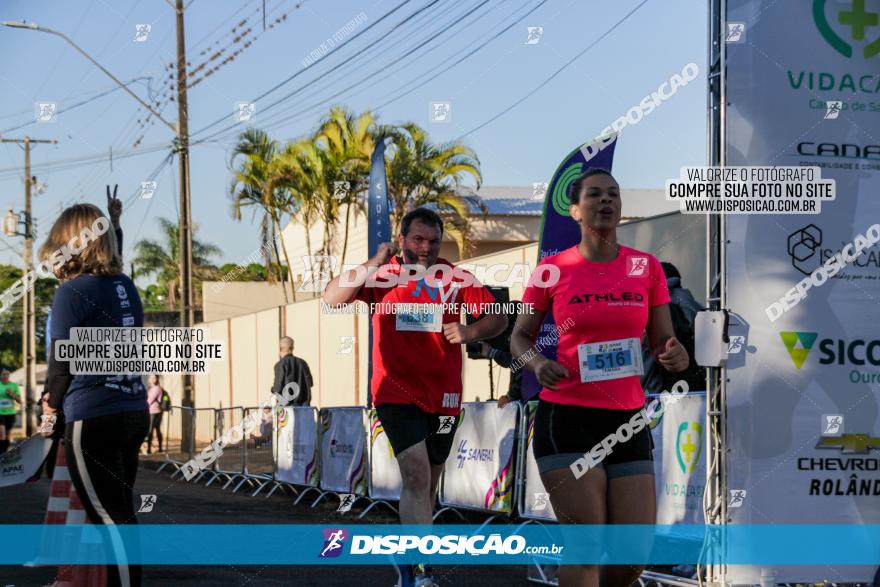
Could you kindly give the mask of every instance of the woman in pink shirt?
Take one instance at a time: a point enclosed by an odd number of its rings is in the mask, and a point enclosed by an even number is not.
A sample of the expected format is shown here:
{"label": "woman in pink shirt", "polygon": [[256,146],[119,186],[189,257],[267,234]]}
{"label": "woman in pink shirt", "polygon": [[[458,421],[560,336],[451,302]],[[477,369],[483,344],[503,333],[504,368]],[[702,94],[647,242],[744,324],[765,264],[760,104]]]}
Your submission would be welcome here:
{"label": "woman in pink shirt", "polygon": [[[580,524],[654,524],[656,503],[651,437],[643,410],[645,398],[641,385],[641,341],[645,332],[657,363],[670,372],[680,372],[688,366],[688,353],[675,338],[668,306],[669,298],[665,277],[659,262],[652,255],[618,244],[616,232],[622,209],[619,185],[607,170],[593,168],[579,176],[569,187],[569,215],[581,228],[581,243],[545,259],[538,265],[558,267],[559,279],[551,285],[529,284],[522,299],[531,309],[520,314],[511,338],[513,355],[529,359],[525,366],[533,371],[542,387],[535,419],[533,447],[541,477],[559,523]],[[637,580],[644,566],[566,565],[564,559],[559,571],[559,586],[631,585]],[[533,351],[538,331],[551,310],[558,336],[556,361]],[[606,450],[609,438],[616,439],[612,449]],[[548,272],[536,269],[535,276]]]}
{"label": "woman in pink shirt", "polygon": [[150,374],[148,382],[147,399],[150,421],[147,442],[147,454],[151,454],[151,448],[154,430],[156,434],[158,442],[158,451],[162,453],[163,439],[161,429],[162,417],[163,413],[161,404],[163,395],[165,391],[159,384],[159,374]]}

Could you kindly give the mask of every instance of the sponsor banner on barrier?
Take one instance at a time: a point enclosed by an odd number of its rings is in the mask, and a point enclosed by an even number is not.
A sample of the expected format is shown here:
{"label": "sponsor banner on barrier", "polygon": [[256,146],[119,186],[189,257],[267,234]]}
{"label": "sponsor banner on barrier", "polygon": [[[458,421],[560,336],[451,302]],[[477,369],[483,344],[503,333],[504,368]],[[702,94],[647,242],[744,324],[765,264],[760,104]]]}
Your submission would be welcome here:
{"label": "sponsor banner on barrier", "polygon": [[533,449],[534,428],[535,418],[538,402],[534,401],[525,404],[526,445],[526,455],[524,461],[524,492],[521,511],[522,517],[556,521],[555,514],[547,492],[541,480]]}
{"label": "sponsor banner on barrier", "polygon": [[[703,448],[705,427],[705,395],[692,393],[670,403],[668,397],[660,397],[664,408],[660,417],[651,422],[657,503],[657,523],[667,526],[670,533],[678,537],[698,538],[703,531],[699,529],[704,522],[702,498],[705,487],[705,465],[706,459]],[[535,413],[538,401],[526,404],[526,450],[524,462],[524,492],[521,517],[535,519],[556,520],[548,494],[541,480],[532,447]]]}
{"label": "sponsor banner on barrier", "polygon": [[[741,368],[727,368],[727,487],[743,496],[728,511],[733,524],[880,524],[880,440],[877,386],[880,381],[880,336],[877,332],[880,271],[874,225],[880,217],[880,104],[877,100],[880,29],[859,24],[876,21],[880,2],[783,1],[771,4],[757,0],[729,0],[726,19],[746,24],[748,43],[727,44],[726,166],[794,165],[821,168],[822,176],[836,181],[837,199],[824,205],[821,216],[731,216],[726,219],[725,304],[747,327],[748,349]],[[821,565],[825,558],[816,556],[815,564],[774,568],[776,583],[812,582],[828,578],[838,583],[871,582],[877,567]],[[746,565],[729,568],[728,581],[739,584],[760,582],[761,567]]]}
{"label": "sponsor banner on barrier", "polygon": [[[535,525],[522,526],[442,525],[380,525],[302,524],[236,525],[135,524],[111,526],[89,525],[5,525],[4,529],[17,538],[6,543],[0,553],[0,565],[20,565],[39,557],[48,564],[115,564],[121,554],[126,564],[171,565],[285,564],[290,565],[390,565],[389,554],[398,562],[443,565],[528,565],[537,557],[561,557],[566,564],[707,564],[711,563],[772,565],[777,564],[799,565],[821,561],[833,565],[880,564],[880,526],[810,525],[699,526],[694,529],[703,534],[705,540],[685,541],[668,536],[669,527],[648,525]],[[111,542],[108,528],[112,528],[113,548],[92,549],[82,554],[68,547],[72,544]],[[276,544],[297,546],[276,549]],[[714,547],[723,542],[726,549]]]}
{"label": "sponsor banner on barrier", "polygon": [[446,462],[441,486],[440,503],[444,506],[454,506],[497,512],[508,512],[512,511],[515,473],[515,440],[519,411],[519,403],[512,402],[500,410],[495,402],[464,403],[450,456]]}
{"label": "sponsor banner on barrier", "polygon": [[363,408],[356,407],[324,408],[319,411],[319,420],[321,428],[320,477],[320,489],[360,495],[366,495],[367,486],[366,479],[367,460]]}
{"label": "sponsor banner on barrier", "polygon": [[370,478],[368,496],[373,499],[392,500],[399,500],[402,483],[399,467],[395,458],[393,450],[375,409],[370,409],[369,413],[370,449],[369,457],[370,473]]}
{"label": "sponsor banner on barrier", "polygon": [[275,429],[277,436],[276,479],[283,482],[308,486],[318,486],[318,461],[316,409],[309,407],[276,407],[276,424]]}
{"label": "sponsor banner on barrier", "polygon": [[33,475],[46,458],[53,440],[37,435],[31,437],[12,447],[5,453],[0,456],[0,487],[15,485],[23,483]]}
{"label": "sponsor banner on barrier", "polygon": [[705,395],[690,394],[671,403],[668,397],[661,397],[663,410],[658,422],[652,431],[654,441],[655,479],[657,498],[657,524],[673,525],[675,535],[681,535],[680,529],[686,527],[677,525],[701,525],[705,520],[702,503],[706,480],[706,458],[704,449],[706,414]]}

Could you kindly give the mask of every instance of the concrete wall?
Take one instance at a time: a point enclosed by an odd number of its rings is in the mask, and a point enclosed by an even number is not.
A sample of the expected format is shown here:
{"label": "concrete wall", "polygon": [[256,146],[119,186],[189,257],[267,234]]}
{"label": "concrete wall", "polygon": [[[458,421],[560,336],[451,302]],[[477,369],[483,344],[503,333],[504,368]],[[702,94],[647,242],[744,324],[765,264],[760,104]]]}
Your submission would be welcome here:
{"label": "concrete wall", "polygon": [[[293,299],[290,284],[278,282],[271,284],[267,282],[202,282],[204,322],[212,322],[247,314],[271,308],[276,308],[285,304],[285,292],[282,287],[286,290],[288,302]],[[310,295],[297,292],[297,299],[313,297]]]}
{"label": "concrete wall", "polygon": [[[228,345],[230,361],[211,363],[209,373],[196,377],[196,407],[255,406],[268,399],[273,377],[273,365],[278,359],[278,334],[291,336],[295,342],[294,354],[307,361],[315,380],[312,405],[319,407],[365,405],[368,386],[368,330],[369,316],[352,314],[322,315],[318,298],[250,314],[202,324],[210,331],[210,338]],[[651,253],[660,259],[672,262],[682,273],[685,283],[699,300],[705,300],[706,217],[675,213],[624,225],[619,228],[618,236],[622,243]],[[464,401],[487,400],[490,394],[488,360],[473,361],[465,358],[463,362]],[[524,263],[533,268],[537,257],[537,243],[467,260],[466,263]],[[507,391],[509,372],[493,364],[492,378],[496,396]],[[164,383],[172,392],[175,405],[179,402],[179,381],[170,377]],[[510,300],[521,299],[523,287],[511,287]],[[354,337],[354,343],[348,351],[347,337]]]}

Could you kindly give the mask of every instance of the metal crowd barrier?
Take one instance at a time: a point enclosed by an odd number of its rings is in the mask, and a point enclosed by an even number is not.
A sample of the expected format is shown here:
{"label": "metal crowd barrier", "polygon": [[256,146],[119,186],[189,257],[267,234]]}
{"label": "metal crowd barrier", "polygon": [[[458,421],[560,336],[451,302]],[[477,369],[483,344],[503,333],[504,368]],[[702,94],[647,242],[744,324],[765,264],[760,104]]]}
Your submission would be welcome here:
{"label": "metal crowd barrier", "polygon": [[[320,493],[310,507],[314,508],[327,496],[331,494],[350,493],[355,495],[352,505],[361,499],[371,501],[367,495],[368,461],[369,455],[368,437],[364,425],[364,406],[321,408],[318,413],[319,424],[318,437],[318,460],[320,474],[318,488]],[[349,454],[347,449],[354,448],[357,443],[362,443],[360,464],[356,466],[354,473],[350,477],[348,472],[328,465],[324,449],[324,441],[325,437],[332,437],[327,446],[327,452],[332,459],[335,454]],[[337,413],[340,420],[348,419],[359,424],[361,428],[360,433],[344,425],[334,430],[333,419]],[[352,441],[351,447],[346,443],[334,443],[339,439]],[[356,456],[352,451],[352,465]],[[339,437],[330,436],[335,431]],[[343,456],[343,461],[348,458]]]}
{"label": "metal crowd barrier", "polygon": [[[499,518],[512,518],[518,504],[520,480],[522,475],[520,468],[520,452],[523,423],[522,419],[524,410],[520,404],[513,402],[500,411],[495,402],[467,402],[462,404],[462,422],[456,432],[455,443],[440,481],[439,502],[442,507],[432,516],[435,521],[444,513],[450,511],[455,513],[463,519],[460,509],[489,515],[476,532]],[[498,451],[498,461],[494,470],[495,479],[490,488],[490,492],[500,505],[496,506],[488,501],[486,487],[480,487],[477,495],[470,489],[454,498],[455,492],[450,497],[448,489],[450,483],[457,479],[460,484],[461,474],[454,474],[447,480],[447,471],[451,463],[455,464],[456,451],[461,433],[465,433],[468,426],[474,426],[478,418],[485,417],[495,418],[498,425],[497,418],[503,417],[506,410],[515,410],[515,414],[511,415],[513,427],[507,434],[495,440],[497,444],[486,445]],[[507,438],[511,442],[509,461],[502,463],[502,449]],[[509,506],[503,506],[506,491],[510,492]],[[461,437],[462,445],[467,439],[473,442],[474,438]],[[507,491],[503,480],[508,479]]]}
{"label": "metal crowd barrier", "polygon": [[216,479],[225,479],[225,484],[221,487],[225,489],[238,479],[244,477],[244,467],[245,459],[243,419],[244,411],[243,407],[231,407],[215,409],[215,439],[219,439],[225,435],[228,442],[214,462],[214,475],[205,485],[210,486]]}
{"label": "metal crowd barrier", "polygon": [[184,428],[183,421],[193,419],[193,409],[180,406],[172,406],[171,411],[163,413],[162,429],[164,429],[163,436],[163,452],[164,461],[157,471],[158,472],[169,466],[174,467],[174,473],[179,472],[183,463],[192,458],[192,453],[183,451],[182,431]]}
{"label": "metal crowd barrier", "polygon": [[[382,470],[378,467],[397,466],[392,460],[390,444],[378,417],[376,407],[364,411],[365,420],[364,425],[367,436],[368,464],[367,471],[368,475],[367,496],[372,502],[359,514],[358,519],[362,519],[372,508],[384,505],[396,514],[400,512],[390,503],[394,501],[399,502],[401,487],[397,483],[391,489],[387,479],[379,479],[381,488],[377,487],[375,483],[377,476],[382,476]],[[385,458],[383,451],[389,452],[389,458]],[[395,481],[399,481],[399,475]]]}
{"label": "metal crowd barrier", "polygon": [[234,493],[246,482],[257,489],[251,495],[255,495],[267,485],[275,481],[275,465],[273,436],[274,420],[273,409],[269,407],[250,407],[244,409],[244,419],[255,419],[258,423],[257,427],[243,439],[242,444],[244,456],[242,472],[243,478],[233,490]]}
{"label": "metal crowd barrier", "polygon": [[[216,429],[216,416],[214,408],[194,408],[193,413],[192,425],[193,433],[193,454],[195,455],[199,453],[217,438]],[[202,470],[191,480],[197,483],[205,477],[213,478],[216,463],[212,463],[210,467]]]}
{"label": "metal crowd barrier", "polygon": [[[295,506],[310,492],[321,493],[318,488],[320,465],[318,441],[320,437],[318,425],[318,410],[312,406],[289,407],[276,407],[276,427],[274,431],[274,455],[275,475],[272,489],[267,493],[267,498],[280,488],[286,492],[291,491],[296,497]],[[313,430],[311,445],[303,441],[308,434],[309,427]],[[300,432],[301,427],[306,427],[306,435]]]}

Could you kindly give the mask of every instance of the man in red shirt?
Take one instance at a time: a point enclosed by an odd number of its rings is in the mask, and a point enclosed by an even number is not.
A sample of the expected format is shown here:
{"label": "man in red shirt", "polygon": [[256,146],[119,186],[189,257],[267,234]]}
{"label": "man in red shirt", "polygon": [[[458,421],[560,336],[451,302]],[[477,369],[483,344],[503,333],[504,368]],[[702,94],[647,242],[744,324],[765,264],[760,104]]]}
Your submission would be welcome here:
{"label": "man in red shirt", "polygon": [[[451,448],[461,406],[462,344],[489,338],[501,333],[507,326],[506,315],[487,312],[485,305],[494,303],[494,298],[471,274],[438,257],[443,229],[442,219],[430,209],[417,208],[404,216],[396,244],[383,242],[373,257],[361,266],[345,271],[329,283],[323,295],[323,302],[333,305],[346,304],[358,299],[370,305],[373,329],[373,372],[371,388],[378,415],[396,456],[402,479],[400,517],[403,524],[430,524],[438,481]],[[470,325],[460,323],[460,312],[463,308],[480,319]]]}

